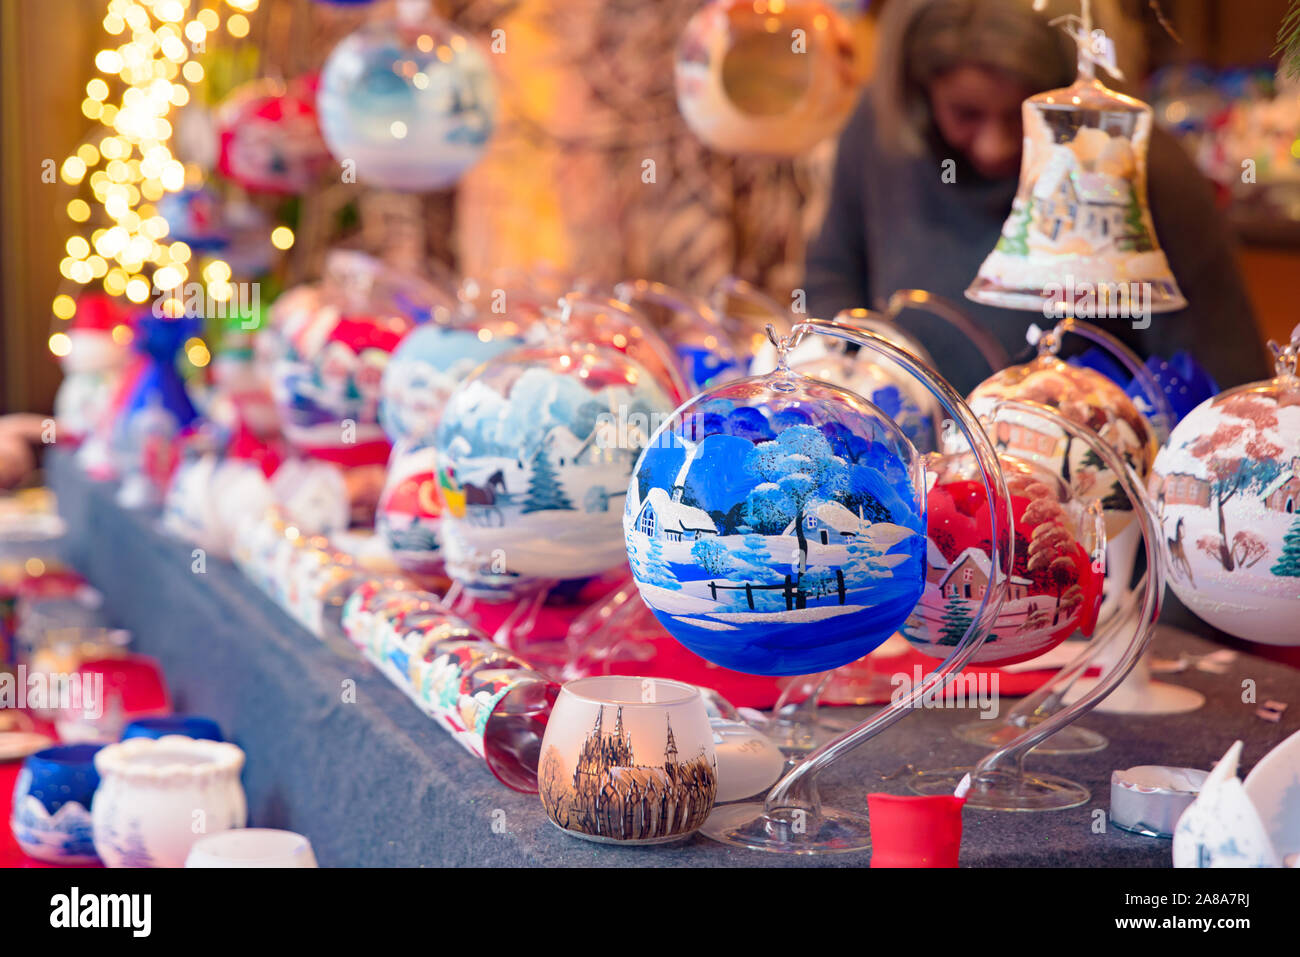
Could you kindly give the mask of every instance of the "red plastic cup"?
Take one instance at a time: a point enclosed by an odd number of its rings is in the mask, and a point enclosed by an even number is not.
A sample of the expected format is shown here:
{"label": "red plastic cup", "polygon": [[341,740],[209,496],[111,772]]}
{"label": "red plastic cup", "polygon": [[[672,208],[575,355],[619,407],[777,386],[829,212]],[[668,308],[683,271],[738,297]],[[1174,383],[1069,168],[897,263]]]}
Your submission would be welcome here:
{"label": "red plastic cup", "polygon": [[924,868],[957,868],[962,832],[962,809],[967,799],[948,795],[930,796],[902,796],[880,793],[868,793],[868,802],[872,847],[871,867]]}

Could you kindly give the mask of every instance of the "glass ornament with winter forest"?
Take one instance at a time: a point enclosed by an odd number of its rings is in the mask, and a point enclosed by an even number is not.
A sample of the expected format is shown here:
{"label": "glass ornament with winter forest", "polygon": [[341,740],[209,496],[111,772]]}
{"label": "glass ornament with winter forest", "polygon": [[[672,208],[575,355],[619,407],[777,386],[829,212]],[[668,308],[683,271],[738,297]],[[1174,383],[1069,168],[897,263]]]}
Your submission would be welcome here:
{"label": "glass ornament with winter forest", "polygon": [[924,583],[925,529],[924,471],[918,453],[892,420],[861,396],[785,369],[725,384],[693,398],[659,429],[640,459],[627,494],[623,523],[629,559],[641,596],[665,628],[687,648],[724,667],[755,674],[796,675],[824,671],[861,658],[896,632],[920,597]]}

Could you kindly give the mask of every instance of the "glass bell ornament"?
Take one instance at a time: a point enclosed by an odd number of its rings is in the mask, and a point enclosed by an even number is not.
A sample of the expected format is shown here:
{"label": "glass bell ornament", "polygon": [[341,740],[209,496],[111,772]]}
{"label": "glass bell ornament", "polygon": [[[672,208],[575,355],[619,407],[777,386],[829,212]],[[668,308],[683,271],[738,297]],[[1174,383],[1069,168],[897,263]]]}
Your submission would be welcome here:
{"label": "glass bell ornament", "polygon": [[288,84],[272,78],[260,78],[239,86],[224,99],[215,112],[216,133],[219,144],[217,168],[220,173],[250,192],[283,195],[298,195],[310,189],[332,160],[322,138],[316,114],[317,76],[300,77]]}
{"label": "glass bell ornament", "polygon": [[1147,104],[1109,89],[1095,77],[1098,63],[1121,80],[1109,39],[1091,27],[1088,0],[1083,0],[1083,17],[1069,17],[1069,31],[1079,46],[1079,76],[1072,86],[1031,96],[1022,106],[1024,144],[1019,188],[1000,238],[965,294],[971,299],[989,306],[1037,311],[1052,307],[1072,316],[1078,303],[1086,299],[1097,315],[1127,315],[1145,302],[1153,313],[1173,311],[1187,306],[1155,234],[1147,199],[1147,156],[1153,113]]}
{"label": "glass bell ornament", "polygon": [[1297,374],[1300,333],[1298,326],[1285,348],[1270,342],[1277,358],[1276,378],[1237,387],[1202,403],[1175,427],[1165,448],[1157,456],[1149,484],[1162,530],[1170,588],[1191,611],[1216,628],[1250,641],[1289,646],[1300,645],[1300,496],[1300,378]]}
{"label": "glass bell ornament", "polygon": [[482,156],[495,124],[497,106],[495,84],[488,62],[472,39],[429,13],[428,2],[401,0],[395,18],[375,20],[343,39],[331,52],[322,70],[317,106],[322,133],[331,153],[342,164],[352,163],[361,183],[398,191],[423,192],[444,189],[455,183]]}
{"label": "glass bell ornament", "polygon": [[892,420],[860,396],[781,367],[771,374],[727,383],[695,397],[662,425],[643,454],[627,492],[624,525],[629,561],[643,599],[666,629],[687,648],[724,667],[753,674],[800,675],[824,671],[863,657],[897,630],[919,598],[924,584],[925,528],[924,475],[918,454]]}
{"label": "glass bell ornament", "polygon": [[[1015,545],[1009,592],[973,662],[993,666],[1005,666],[1045,654],[1076,631],[1091,635],[1097,619],[1104,575],[1099,557],[1105,552],[1105,534],[1098,506],[1086,510],[1077,502],[1059,476],[1027,461],[1005,455],[998,457],[1011,497]],[[977,611],[989,583],[990,514],[986,496],[973,460],[968,455],[932,456],[928,463],[937,476],[927,495],[928,527],[926,588],[919,602],[900,630],[918,652],[941,658],[960,641]]]}
{"label": "glass bell ornament", "polygon": [[590,576],[618,568],[626,559],[619,527],[620,508],[636,458],[659,422],[667,418],[674,404],[645,369],[626,356],[605,347],[558,338],[550,344],[505,352],[477,368],[449,397],[438,425],[434,444],[443,512],[441,526],[448,574],[471,596],[502,599],[537,591],[542,584]]}
{"label": "glass bell ornament", "polygon": [[678,106],[687,125],[709,148],[730,153],[794,156],[806,152],[838,131],[853,109],[863,75],[851,28],[834,9],[818,0],[796,0],[770,5],[752,0],[714,0],[700,9],[687,23],[676,51],[675,72]]}

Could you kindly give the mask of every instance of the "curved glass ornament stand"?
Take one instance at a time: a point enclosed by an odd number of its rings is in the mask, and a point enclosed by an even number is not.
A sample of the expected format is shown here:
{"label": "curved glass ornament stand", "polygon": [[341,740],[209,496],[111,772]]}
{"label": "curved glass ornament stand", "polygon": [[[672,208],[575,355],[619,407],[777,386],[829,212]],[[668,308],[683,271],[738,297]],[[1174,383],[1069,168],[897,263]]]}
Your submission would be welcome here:
{"label": "curved glass ornament stand", "polygon": [[859,745],[881,733],[909,713],[927,695],[938,693],[974,656],[989,633],[1007,595],[1014,543],[1011,528],[1012,503],[991,442],[959,394],[914,356],[883,337],[822,320],[810,319],[795,325],[792,336],[782,341],[782,359],[803,335],[815,333],[847,341],[894,361],[928,388],[965,435],[977,461],[988,502],[995,503],[990,582],[978,612],[951,654],[913,689],[856,727],[819,748],[772,787],[764,802],[717,806],[701,830],[706,836],[729,845],[787,854],[839,853],[866,850],[870,845],[869,820],[863,813],[822,806],[817,780],[824,770]]}
{"label": "curved glass ornament stand", "polygon": [[[983,759],[974,767],[917,772],[908,782],[913,791],[926,795],[951,793],[967,773],[971,776],[967,805],[981,809],[1015,811],[1059,810],[1082,805],[1090,799],[1092,793],[1081,785],[1056,775],[1027,773],[1023,764],[1027,752],[1089,711],[1122,683],[1147,648],[1159,614],[1164,585],[1164,562],[1157,549],[1158,540],[1149,500],[1134,472],[1116,452],[1087,429],[1068,420],[1050,408],[1038,404],[1004,400],[997,403],[993,414],[1003,408],[1041,416],[1085,445],[1116,475],[1119,486],[1132,502],[1148,561],[1142,605],[1128,641],[1111,669],[1075,703],[1055,713]],[[1122,640],[1117,634],[1113,642]]]}
{"label": "curved glass ornament stand", "polygon": [[685,373],[694,391],[702,390],[708,385],[736,376],[748,357],[742,356],[723,317],[705,299],[656,281],[637,279],[620,282],[614,288],[614,299],[634,307],[643,304],[670,311],[674,318],[668,326],[660,329],[661,333],[679,353],[684,349],[698,357],[707,356],[722,362],[710,369],[688,368]]}
{"label": "curved glass ornament stand", "polygon": [[[1095,636],[1076,656],[1043,685],[1000,718],[990,721],[978,720],[957,725],[953,733],[963,741],[988,747],[1001,747],[1015,740],[1026,728],[1035,727],[1072,701],[1092,680],[1083,677],[1090,666],[1119,652],[1112,639],[1132,629],[1138,610],[1137,597],[1145,588],[1145,577],[1131,589],[1124,583],[1114,605],[1104,611]],[[1119,339],[1093,324],[1066,317],[1049,330],[1041,331],[1035,343],[1039,355],[1057,355],[1065,335],[1073,333],[1109,351],[1139,382],[1153,411],[1143,410],[1162,444],[1177,419],[1163,389],[1137,355]],[[1133,672],[1142,682],[1142,688],[1124,696],[1124,701],[1144,701],[1158,713],[1173,713],[1194,710],[1205,701],[1196,691],[1152,680],[1141,662]],[[1109,743],[1102,734],[1085,728],[1070,725],[1035,747],[1040,754],[1090,753],[1103,749]],[[1131,572],[1131,561],[1109,563],[1117,581]],[[1097,710],[1110,710],[1105,702]]]}
{"label": "curved glass ornament stand", "polygon": [[[1149,407],[1141,410],[1163,446],[1178,419],[1166,394],[1151,372],[1136,354],[1119,339],[1094,324],[1068,317],[1062,320],[1040,340],[1040,354],[1045,351],[1056,353],[1064,336],[1073,333],[1106,349],[1128,370],[1147,397]],[[1204,705],[1205,697],[1197,691],[1178,685],[1154,681],[1144,658],[1138,662],[1124,684],[1098,706],[1099,712],[1129,714],[1171,714],[1193,711]],[[1051,682],[1059,693],[1061,704],[1068,704],[1092,686],[1095,679],[1084,677],[1081,670],[1064,683],[1059,677]],[[1089,659],[1090,663],[1113,664],[1120,648],[1108,643],[1095,644]],[[1133,616],[1138,613],[1131,596],[1141,587],[1141,583],[1130,592],[1125,585],[1112,614]],[[1124,555],[1125,565],[1117,570],[1122,577],[1130,572],[1134,555]],[[1068,747],[1069,737],[1053,743],[1056,748]]]}
{"label": "curved glass ornament stand", "polygon": [[897,290],[888,300],[885,311],[886,319],[892,324],[904,310],[913,309],[927,312],[947,322],[966,337],[989,365],[991,374],[1000,371],[1010,363],[1010,356],[1000,342],[983,328],[975,324],[957,304],[945,298],[924,290],[914,289]]}
{"label": "curved glass ornament stand", "polygon": [[565,636],[565,659],[559,670],[559,677],[564,681],[600,674],[610,674],[613,664],[623,662],[651,660],[655,654],[654,640],[664,635],[663,628],[640,598],[638,588],[630,576],[573,619]]}
{"label": "curved glass ornament stand", "polygon": [[1139,384],[1149,400],[1150,408],[1141,410],[1153,428],[1160,446],[1165,444],[1177,418],[1165,392],[1151,372],[1134,351],[1113,335],[1091,323],[1067,317],[1059,321],[1054,328],[1042,334],[1038,344],[1040,354],[1057,354],[1061,340],[1066,334],[1073,333],[1106,349],[1124,366]]}

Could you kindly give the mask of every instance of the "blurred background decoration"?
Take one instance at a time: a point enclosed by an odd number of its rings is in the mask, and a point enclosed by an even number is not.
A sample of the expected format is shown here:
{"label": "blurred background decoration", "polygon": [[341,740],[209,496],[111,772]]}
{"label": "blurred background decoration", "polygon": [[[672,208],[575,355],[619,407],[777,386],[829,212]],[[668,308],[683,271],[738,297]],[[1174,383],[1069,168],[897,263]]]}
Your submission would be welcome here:
{"label": "blurred background decoration", "polygon": [[[210,302],[235,295],[240,283],[258,282],[263,308],[282,289],[320,274],[326,248],[342,245],[390,258],[416,251],[470,277],[537,261],[606,281],[645,274],[699,293],[730,273],[785,301],[800,279],[804,242],[824,213],[833,139],[796,158],[724,155],[698,140],[679,112],[673,64],[684,28],[704,4],[689,0],[435,0],[432,11],[490,51],[498,100],[495,130],[481,161],[450,189],[407,197],[348,181],[321,146],[314,109],[316,76],[338,42],[375,18],[394,15],[398,1],[248,0],[27,0],[0,4],[0,207],[5,227],[0,277],[1,411],[51,408],[60,373],[48,355],[66,356],[80,292],[101,290],[138,309],[154,305],[159,290],[198,282]],[[1216,184],[1243,241],[1241,260],[1265,335],[1284,340],[1295,318],[1287,285],[1300,265],[1300,89],[1276,76],[1273,44],[1289,0],[1161,0],[1181,45],[1162,30],[1143,0],[1123,0],[1145,32],[1147,63],[1131,87],[1151,98],[1158,119],[1178,134]],[[861,70],[870,73],[874,17],[887,0],[833,2],[851,32]],[[186,372],[202,377],[229,322],[211,321],[184,345]],[[1242,157],[1253,159],[1259,189],[1241,189]],[[785,0],[755,0],[755,11],[781,15]],[[114,335],[123,345],[135,334],[125,321]]]}

